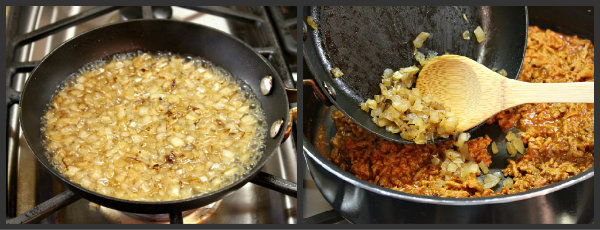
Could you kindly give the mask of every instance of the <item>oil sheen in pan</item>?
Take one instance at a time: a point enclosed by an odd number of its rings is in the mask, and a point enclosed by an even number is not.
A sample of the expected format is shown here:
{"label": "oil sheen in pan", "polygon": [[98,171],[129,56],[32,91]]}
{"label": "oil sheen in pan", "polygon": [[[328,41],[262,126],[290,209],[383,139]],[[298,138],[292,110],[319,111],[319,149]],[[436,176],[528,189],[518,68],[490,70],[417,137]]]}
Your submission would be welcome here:
{"label": "oil sheen in pan", "polygon": [[42,131],[47,152],[58,171],[74,182],[88,189],[106,195],[129,200],[160,201],[183,199],[217,190],[236,181],[252,168],[264,150],[266,128],[265,115],[257,99],[248,86],[225,70],[201,58],[176,55],[169,53],[147,53],[139,51],[116,55],[88,64],[70,76],[55,94],[45,114]]}

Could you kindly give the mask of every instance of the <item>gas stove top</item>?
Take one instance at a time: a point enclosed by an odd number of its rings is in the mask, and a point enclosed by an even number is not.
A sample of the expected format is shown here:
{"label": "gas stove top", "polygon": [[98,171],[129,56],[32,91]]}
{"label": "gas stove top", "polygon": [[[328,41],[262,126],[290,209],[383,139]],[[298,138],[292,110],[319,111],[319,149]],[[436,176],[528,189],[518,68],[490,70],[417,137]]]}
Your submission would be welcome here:
{"label": "gas stove top", "polygon": [[[7,12],[7,40],[14,45],[7,48],[7,114],[8,118],[7,153],[8,168],[7,183],[7,219],[17,217],[13,221],[17,222],[53,224],[60,223],[169,223],[169,214],[154,215],[127,213],[104,207],[81,198],[72,198],[71,194],[39,164],[20,133],[18,95],[31,71],[39,61],[53,49],[71,37],[97,27],[116,22],[137,18],[168,18],[202,24],[230,34],[244,41],[266,57],[280,74],[288,87],[294,88],[296,67],[295,38],[291,36],[296,28],[296,7],[138,7],[34,6],[32,7],[8,7]],[[248,183],[222,200],[200,208],[182,212],[181,217],[184,223],[236,224],[241,223],[271,223],[292,224],[296,223],[296,198],[277,191],[291,188],[295,193],[296,173],[296,145],[293,134],[277,150],[261,170],[262,178],[252,180],[259,183]],[[33,218],[23,218],[22,214],[30,211],[39,204],[45,209],[33,211],[40,216]],[[282,182],[289,187],[282,188],[277,182]],[[266,184],[265,188],[256,184]]]}

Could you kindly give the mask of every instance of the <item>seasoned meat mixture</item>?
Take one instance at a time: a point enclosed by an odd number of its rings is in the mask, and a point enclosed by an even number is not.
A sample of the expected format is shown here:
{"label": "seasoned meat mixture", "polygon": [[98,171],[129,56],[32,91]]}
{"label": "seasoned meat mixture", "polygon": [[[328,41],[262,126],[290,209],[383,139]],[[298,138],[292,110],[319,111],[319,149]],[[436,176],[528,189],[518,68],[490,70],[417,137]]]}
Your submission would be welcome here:
{"label": "seasoned meat mixture", "polygon": [[[498,121],[504,130],[515,126],[522,131],[521,139],[528,146],[524,155],[514,160],[509,160],[509,166],[503,171],[505,175],[513,176],[514,184],[512,192],[519,192],[540,187],[569,178],[593,167],[594,131],[594,105],[590,103],[542,103],[538,104],[527,104],[503,113]],[[549,30],[543,30],[534,26],[530,26],[526,54],[519,80],[540,83],[573,82],[594,81],[594,47],[590,40],[565,35]]]}
{"label": "seasoned meat mixture", "polygon": [[[519,137],[526,146],[525,153],[508,160],[508,166],[500,173],[488,174],[485,180],[477,179],[478,175],[484,174],[491,162],[491,154],[487,149],[491,142],[489,137],[481,137],[467,141],[468,154],[461,159],[452,158],[453,153],[466,152],[453,146],[453,141],[443,143],[426,145],[406,145],[387,141],[359,127],[337,110],[332,115],[338,131],[331,141],[332,150],[330,156],[330,160],[344,170],[352,173],[359,178],[381,186],[405,192],[422,195],[449,197],[476,197],[515,193],[537,188],[569,178],[593,167],[593,135],[593,104],[530,104],[504,111],[488,122],[497,122],[503,129],[507,130],[515,126],[520,131]],[[593,45],[589,40],[581,39],[576,36],[568,36],[530,26],[526,55],[519,80],[533,82],[560,82],[593,81]],[[448,173],[449,167],[442,162],[458,164],[462,161],[465,165],[468,161],[480,165],[478,172],[466,170],[467,174]],[[502,186],[498,193],[493,191],[487,184]],[[504,177],[503,182],[495,181],[498,177]]]}
{"label": "seasoned meat mixture", "polygon": [[[444,151],[452,148],[453,141],[448,141],[443,143],[423,145],[400,144],[383,139],[355,124],[340,112],[336,110],[331,114],[336,124],[337,132],[331,141],[333,149],[330,155],[331,161],[346,171],[351,172],[359,178],[381,186],[410,193],[433,196],[456,197],[482,196],[494,192],[490,189],[483,189],[482,185],[477,182],[476,177],[480,172],[473,173],[464,181],[457,175],[441,174],[441,164],[435,164],[436,159],[444,159]],[[492,142],[489,137],[472,139],[466,143],[472,158],[478,163],[483,161],[488,167],[491,162],[491,156],[487,151],[487,146]]]}

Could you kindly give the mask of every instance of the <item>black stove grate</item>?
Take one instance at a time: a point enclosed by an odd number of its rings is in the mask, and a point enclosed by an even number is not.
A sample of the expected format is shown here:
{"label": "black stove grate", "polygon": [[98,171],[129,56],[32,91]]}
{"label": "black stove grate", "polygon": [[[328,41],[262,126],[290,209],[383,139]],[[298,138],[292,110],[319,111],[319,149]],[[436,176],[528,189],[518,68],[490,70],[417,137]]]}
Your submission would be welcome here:
{"label": "black stove grate", "polygon": [[[7,98],[6,103],[7,113],[13,105],[19,103],[20,92],[13,87],[13,79],[16,74],[31,72],[40,61],[21,62],[16,60],[16,52],[22,46],[34,42],[70,27],[125,7],[108,6],[110,7],[94,7],[78,14],[63,19],[25,34],[19,34],[17,29],[19,24],[18,18],[25,9],[24,7],[11,7],[10,14],[7,20],[6,85]],[[269,45],[262,47],[254,47],[255,51],[266,57],[280,74],[284,83],[291,88],[295,88],[289,66],[285,59],[276,34],[289,34],[289,31],[283,31],[295,25],[287,20],[284,26],[277,25],[275,30],[265,7],[251,7],[252,12],[247,12],[233,8],[217,6],[181,6],[188,9],[219,16],[255,27],[260,31],[264,43]],[[62,208],[82,198],[69,190],[59,194],[41,203],[23,214],[16,216],[16,183],[18,159],[18,148],[8,148],[7,191],[7,224],[36,223]],[[293,197],[297,197],[297,184],[280,177],[263,172],[259,172],[250,182]],[[142,18],[154,18],[153,6],[141,6]],[[169,213],[171,224],[179,224],[183,222],[182,212]],[[279,21],[281,14],[276,7],[270,7],[269,12]],[[19,138],[18,129],[6,136],[9,138]],[[289,51],[291,44],[289,38],[284,37],[286,51]]]}

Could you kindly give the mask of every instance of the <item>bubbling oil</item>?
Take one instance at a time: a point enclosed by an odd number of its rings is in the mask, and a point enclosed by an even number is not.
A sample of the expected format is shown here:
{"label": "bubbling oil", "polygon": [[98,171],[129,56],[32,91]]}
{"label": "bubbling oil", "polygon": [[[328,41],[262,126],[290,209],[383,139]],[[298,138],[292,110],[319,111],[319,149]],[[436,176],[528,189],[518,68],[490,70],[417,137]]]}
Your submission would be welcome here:
{"label": "bubbling oil", "polygon": [[42,131],[47,154],[59,172],[72,181],[91,191],[122,199],[144,201],[164,201],[185,199],[219,190],[239,180],[255,166],[264,152],[267,128],[264,111],[250,87],[227,71],[200,57],[184,56],[166,52],[153,53],[137,51],[114,55],[109,58],[89,63],[70,76],[55,94],[44,115]]}

